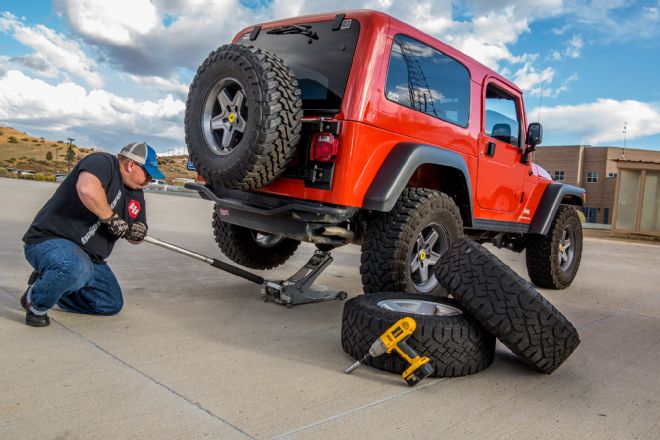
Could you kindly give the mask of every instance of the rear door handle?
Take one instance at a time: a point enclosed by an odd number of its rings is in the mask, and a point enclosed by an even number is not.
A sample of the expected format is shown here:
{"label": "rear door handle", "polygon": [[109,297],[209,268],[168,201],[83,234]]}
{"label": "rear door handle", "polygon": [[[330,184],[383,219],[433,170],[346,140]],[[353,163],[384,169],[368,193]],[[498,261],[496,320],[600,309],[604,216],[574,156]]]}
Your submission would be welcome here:
{"label": "rear door handle", "polygon": [[486,148],[486,156],[491,157],[493,157],[495,153],[496,148],[496,144],[493,142],[488,142]]}

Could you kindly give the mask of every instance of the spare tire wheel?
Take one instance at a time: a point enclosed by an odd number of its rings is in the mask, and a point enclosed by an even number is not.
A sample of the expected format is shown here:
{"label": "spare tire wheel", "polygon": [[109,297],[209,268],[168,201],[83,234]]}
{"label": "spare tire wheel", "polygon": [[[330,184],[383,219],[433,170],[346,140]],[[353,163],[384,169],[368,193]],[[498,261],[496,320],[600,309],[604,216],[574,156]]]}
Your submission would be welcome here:
{"label": "spare tire wheel", "polygon": [[200,174],[213,186],[244,190],[252,190],[269,184],[281,174],[293,156],[300,137],[302,114],[301,92],[294,74],[277,56],[250,46],[231,44],[222,46],[210,54],[199,68],[190,88],[186,104],[185,123],[186,142],[191,159]]}

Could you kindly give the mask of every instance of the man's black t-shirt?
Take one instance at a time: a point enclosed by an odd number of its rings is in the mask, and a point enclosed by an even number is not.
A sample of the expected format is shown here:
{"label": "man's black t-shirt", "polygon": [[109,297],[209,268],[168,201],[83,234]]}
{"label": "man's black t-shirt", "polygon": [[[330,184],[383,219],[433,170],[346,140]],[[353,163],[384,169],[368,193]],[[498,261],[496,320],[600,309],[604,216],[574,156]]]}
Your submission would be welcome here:
{"label": "man's black t-shirt", "polygon": [[107,153],[93,153],[80,161],[62,183],[51,198],[38,213],[23,238],[25,243],[35,243],[54,238],[65,238],[79,245],[95,262],[101,262],[109,256],[118,238],[110,233],[105,225],[101,223],[97,216],[87,209],[80,200],[76,187],[78,176],[81,171],[89,172],[97,177],[103,186],[110,207],[129,224],[140,221],[146,224],[146,219],[144,195],[142,189],[134,190],[123,185],[117,157]]}

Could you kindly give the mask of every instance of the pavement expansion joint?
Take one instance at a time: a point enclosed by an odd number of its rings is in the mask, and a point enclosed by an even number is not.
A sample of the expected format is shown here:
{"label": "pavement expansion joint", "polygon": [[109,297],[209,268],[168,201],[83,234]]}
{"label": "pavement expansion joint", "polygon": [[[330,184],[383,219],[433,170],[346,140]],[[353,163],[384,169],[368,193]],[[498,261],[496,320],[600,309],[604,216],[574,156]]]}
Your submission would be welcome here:
{"label": "pavement expansion joint", "polygon": [[386,398],[380,399],[335,415],[326,418],[278,435],[272,438],[272,440],[277,440],[286,438],[293,435],[342,418],[357,413],[366,409],[373,408],[408,395],[410,394],[435,385],[448,380],[448,378],[439,378],[441,379],[429,380],[425,384],[416,386],[405,391]]}
{"label": "pavement expansion joint", "polygon": [[[183,400],[224,424],[231,427],[236,431],[244,435],[248,438],[256,440],[257,439],[233,424],[214,413],[209,409],[204,407],[198,402],[193,400],[171,388],[165,384],[159,381],[145,372],[135,367],[82,334],[65,325],[61,322],[50,317],[51,323],[55,323],[59,325],[69,332],[81,339],[106,355],[133,371],[137,373],[149,381]],[[18,301],[20,300],[20,294],[18,297],[0,285],[0,292],[9,297]]]}

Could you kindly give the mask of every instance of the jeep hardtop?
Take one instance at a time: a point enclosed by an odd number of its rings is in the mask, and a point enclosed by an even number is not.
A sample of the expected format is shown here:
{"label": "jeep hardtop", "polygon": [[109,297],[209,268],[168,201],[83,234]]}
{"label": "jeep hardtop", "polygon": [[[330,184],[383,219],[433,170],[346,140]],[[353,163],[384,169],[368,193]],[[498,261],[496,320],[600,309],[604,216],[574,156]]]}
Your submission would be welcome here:
{"label": "jeep hardtop", "polygon": [[575,208],[582,205],[584,189],[553,182],[548,173],[533,163],[533,152],[542,139],[541,124],[527,121],[522,92],[515,84],[454,48],[384,13],[361,10],[292,18],[251,26],[240,31],[230,44],[213,51],[201,65],[190,87],[186,110],[185,131],[190,157],[203,182],[191,185],[204,197],[214,201],[213,230],[221,251],[234,262],[256,269],[270,269],[285,262],[303,240],[325,251],[347,244],[361,245],[361,279],[365,292],[400,291],[443,294],[433,272],[447,245],[463,235],[520,252],[525,250],[530,279],[540,287],[562,289],[573,281],[581,260],[582,230]]}

